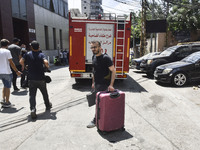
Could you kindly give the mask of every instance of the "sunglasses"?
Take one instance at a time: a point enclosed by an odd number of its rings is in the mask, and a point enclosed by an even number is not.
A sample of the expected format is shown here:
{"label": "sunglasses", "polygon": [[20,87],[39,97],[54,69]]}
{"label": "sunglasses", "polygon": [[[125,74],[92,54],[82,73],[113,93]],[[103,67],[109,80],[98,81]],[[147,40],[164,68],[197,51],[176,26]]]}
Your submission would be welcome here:
{"label": "sunglasses", "polygon": [[91,49],[95,49],[99,46],[92,46],[94,47],[90,47]]}

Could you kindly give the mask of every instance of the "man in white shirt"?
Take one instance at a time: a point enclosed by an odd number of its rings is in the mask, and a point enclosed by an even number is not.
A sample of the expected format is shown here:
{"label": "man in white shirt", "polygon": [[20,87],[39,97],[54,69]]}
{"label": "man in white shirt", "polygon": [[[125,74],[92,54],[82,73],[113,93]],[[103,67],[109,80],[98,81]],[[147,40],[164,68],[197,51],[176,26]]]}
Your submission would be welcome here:
{"label": "man in white shirt", "polygon": [[19,77],[21,74],[21,73],[16,67],[12,60],[12,57],[10,51],[7,49],[9,44],[9,41],[5,39],[2,39],[0,42],[1,46],[0,51],[0,78],[2,81],[4,86],[3,88],[2,95],[3,101],[2,99],[1,103],[6,106],[12,105],[11,104],[9,100],[10,95],[10,91],[12,80],[12,72],[10,66],[12,67],[12,68],[16,73]]}

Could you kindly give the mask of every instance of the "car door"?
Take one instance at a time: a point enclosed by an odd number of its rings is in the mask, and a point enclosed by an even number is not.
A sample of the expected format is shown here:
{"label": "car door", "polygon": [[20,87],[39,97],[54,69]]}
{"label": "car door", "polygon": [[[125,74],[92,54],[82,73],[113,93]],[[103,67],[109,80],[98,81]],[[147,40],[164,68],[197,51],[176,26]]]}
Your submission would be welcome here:
{"label": "car door", "polygon": [[192,47],[192,51],[193,53],[196,52],[200,51],[200,45],[193,45]]}
{"label": "car door", "polygon": [[198,60],[195,64],[195,69],[191,76],[192,78],[196,80],[200,80],[200,58],[199,61]]}

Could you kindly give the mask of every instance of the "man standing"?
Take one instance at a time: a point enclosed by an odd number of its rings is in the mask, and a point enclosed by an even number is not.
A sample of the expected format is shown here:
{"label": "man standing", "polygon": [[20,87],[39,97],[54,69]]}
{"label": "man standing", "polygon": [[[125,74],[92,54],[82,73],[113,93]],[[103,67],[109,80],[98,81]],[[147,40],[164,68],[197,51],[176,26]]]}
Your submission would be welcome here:
{"label": "man standing", "polygon": [[[19,61],[21,57],[20,52],[21,54],[21,48],[19,46],[20,39],[16,38],[13,39],[13,44],[12,44],[9,46],[8,47],[9,51],[10,50],[13,60],[14,64],[15,64],[17,69],[21,71],[21,66],[19,62]],[[17,76],[17,75],[13,69],[12,68],[13,76],[13,81],[12,79],[13,83],[13,87],[15,91],[18,91],[19,90],[16,84]]]}
{"label": "man standing", "polygon": [[[92,61],[93,67],[93,73],[92,88],[95,89],[96,92],[100,91],[104,91],[106,90],[110,91],[114,91],[114,86],[113,88],[115,77],[116,71],[112,61],[110,57],[106,54],[102,54],[101,49],[101,43],[98,41],[92,41],[91,44],[91,49],[94,55],[93,56],[93,63]],[[96,119],[94,118],[87,127],[88,128],[90,128],[95,127],[95,123]],[[111,79],[108,79],[110,75],[110,71],[111,73]]]}
{"label": "man standing", "polygon": [[3,39],[1,40],[0,57],[0,78],[2,81],[4,86],[2,92],[2,97],[3,99],[1,103],[5,106],[9,107],[11,104],[9,100],[10,95],[10,91],[12,79],[12,72],[10,66],[11,66],[14,71],[17,75],[20,75],[21,73],[16,67],[12,60],[12,57],[10,51],[7,49],[9,44],[9,41],[5,39]]}
{"label": "man standing", "polygon": [[29,94],[29,98],[31,114],[32,119],[36,119],[37,118],[36,111],[36,94],[38,88],[41,92],[43,96],[45,107],[46,105],[46,110],[50,110],[52,108],[52,104],[49,102],[49,98],[47,90],[46,83],[44,79],[45,78],[44,71],[44,66],[48,68],[49,68],[49,65],[47,59],[46,59],[44,54],[39,50],[39,44],[37,41],[33,41],[30,43],[31,49],[32,51],[29,52],[25,54],[24,55],[20,60],[20,64],[22,65],[22,70],[23,72],[25,65],[25,61],[28,66],[28,74]]}

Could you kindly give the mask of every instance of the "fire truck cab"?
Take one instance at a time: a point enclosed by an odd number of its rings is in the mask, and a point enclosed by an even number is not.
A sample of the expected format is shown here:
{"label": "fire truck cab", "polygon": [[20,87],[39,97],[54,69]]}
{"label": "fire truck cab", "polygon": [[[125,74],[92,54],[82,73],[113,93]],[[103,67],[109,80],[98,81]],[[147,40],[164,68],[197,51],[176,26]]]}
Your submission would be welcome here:
{"label": "fire truck cab", "polygon": [[80,18],[76,17],[71,17],[69,12],[69,69],[71,77],[77,79],[91,79],[93,74],[92,71],[92,58],[93,54],[90,48],[91,41],[95,40],[100,41],[102,49],[102,53],[107,53],[111,58],[116,69],[116,79],[126,79],[129,71],[129,53],[130,45],[131,23],[131,19],[127,20],[125,16],[117,16],[114,14],[106,14],[95,16],[91,16],[87,18],[85,17]]}

